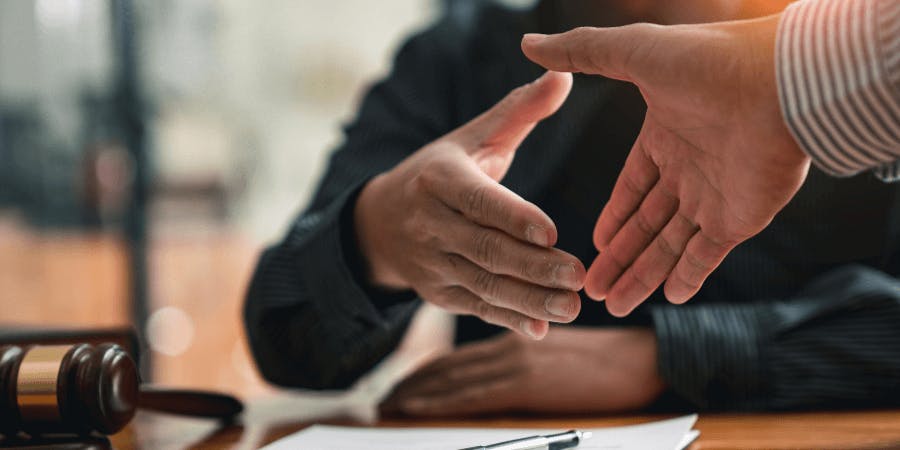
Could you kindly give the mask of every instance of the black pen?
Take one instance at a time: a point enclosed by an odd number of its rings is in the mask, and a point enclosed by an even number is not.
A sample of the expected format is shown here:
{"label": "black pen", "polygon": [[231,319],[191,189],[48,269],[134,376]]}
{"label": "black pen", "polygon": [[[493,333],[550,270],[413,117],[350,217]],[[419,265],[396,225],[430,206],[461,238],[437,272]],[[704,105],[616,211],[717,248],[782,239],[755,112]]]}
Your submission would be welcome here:
{"label": "black pen", "polygon": [[567,432],[544,436],[537,435],[494,444],[484,445],[466,448],[460,450],[559,450],[572,448],[578,446],[582,440],[592,437],[590,432],[584,432],[573,430]]}

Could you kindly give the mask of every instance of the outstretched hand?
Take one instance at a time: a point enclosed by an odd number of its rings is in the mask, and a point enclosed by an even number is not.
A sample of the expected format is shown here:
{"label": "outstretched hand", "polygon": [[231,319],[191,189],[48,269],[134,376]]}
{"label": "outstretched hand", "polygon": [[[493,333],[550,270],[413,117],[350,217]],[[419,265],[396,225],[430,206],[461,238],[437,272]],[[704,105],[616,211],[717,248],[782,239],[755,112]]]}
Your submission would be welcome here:
{"label": "outstretched hand", "polygon": [[415,291],[425,300],[454,313],[472,315],[536,339],[544,338],[551,322],[572,322],[580,311],[580,298],[577,293],[583,286],[585,269],[577,258],[556,248],[557,230],[552,220],[534,204],[525,200],[499,183],[512,163],[517,148],[539,121],[554,113],[567,97],[573,80],[570,74],[549,72],[534,82],[516,89],[495,106],[466,124],[420,149],[391,170],[372,179],[360,192],[354,212],[354,223],[361,253],[367,263],[369,282],[382,288]]}
{"label": "outstretched hand", "polygon": [[588,271],[585,289],[593,299],[606,299],[608,311],[617,316],[627,315],[665,281],[665,296],[675,304],[687,301],[736,245],[762,231],[795,194],[806,177],[810,161],[793,140],[782,118],[775,81],[774,46],[778,15],[757,20],[698,25],[660,26],[641,24],[615,28],[580,28],[556,36],[526,35],[521,45],[528,58],[551,70],[595,74],[631,82],[640,88],[648,107],[645,122],[595,228],[594,242],[600,253]]}

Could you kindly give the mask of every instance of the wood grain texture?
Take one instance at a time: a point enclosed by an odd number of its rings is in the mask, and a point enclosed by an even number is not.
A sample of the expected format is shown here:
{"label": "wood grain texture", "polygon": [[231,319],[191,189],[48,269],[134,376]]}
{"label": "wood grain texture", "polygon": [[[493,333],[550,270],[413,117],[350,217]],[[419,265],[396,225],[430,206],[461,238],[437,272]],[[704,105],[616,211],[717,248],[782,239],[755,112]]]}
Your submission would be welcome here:
{"label": "wood grain texture", "polygon": [[[700,438],[691,446],[691,450],[730,449],[900,449],[900,410],[868,411],[747,414],[702,414],[695,428],[701,431]],[[314,422],[350,425],[353,421],[337,418],[300,418],[295,422],[246,421],[228,425],[218,425],[205,421],[177,418],[141,413],[135,423],[124,432],[111,438],[115,448],[128,449],[165,447],[170,448],[217,448],[244,449],[257,448],[303,428]],[[383,420],[376,426],[407,427],[485,427],[578,429],[628,425],[674,417],[670,415],[624,415],[620,416],[541,417],[527,416],[431,421],[400,419]]]}

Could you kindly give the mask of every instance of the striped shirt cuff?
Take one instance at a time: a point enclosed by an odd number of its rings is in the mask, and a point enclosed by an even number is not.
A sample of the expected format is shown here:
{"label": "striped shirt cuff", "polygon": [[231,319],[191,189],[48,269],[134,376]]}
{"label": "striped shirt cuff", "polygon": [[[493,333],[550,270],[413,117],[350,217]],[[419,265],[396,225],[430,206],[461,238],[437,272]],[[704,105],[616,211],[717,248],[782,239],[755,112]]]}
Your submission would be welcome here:
{"label": "striped shirt cuff", "polygon": [[897,179],[897,161],[900,156],[900,38],[900,3],[895,0],[800,0],[788,7],[782,17],[778,30],[775,59],[777,81],[782,112],[794,138],[820,169],[834,176],[848,176],[873,168],[880,178],[890,181]]}

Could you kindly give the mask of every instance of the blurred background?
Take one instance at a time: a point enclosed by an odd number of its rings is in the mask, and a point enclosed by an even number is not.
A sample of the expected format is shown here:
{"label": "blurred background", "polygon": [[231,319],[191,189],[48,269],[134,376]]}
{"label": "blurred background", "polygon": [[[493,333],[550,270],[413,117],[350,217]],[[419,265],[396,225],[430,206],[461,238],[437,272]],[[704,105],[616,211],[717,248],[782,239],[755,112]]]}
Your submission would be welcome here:
{"label": "blurred background", "polygon": [[0,4],[0,329],[45,327],[102,328],[133,325],[140,333],[146,377],[167,385],[221,389],[247,396],[266,389],[249,357],[241,320],[242,297],[261,248],[277,239],[310,196],[330,149],[340,141],[340,125],[350,119],[366,86],[387,72],[392,55],[405,36],[428,25],[447,9],[471,0],[394,0],[374,3],[366,0],[3,0]]}

